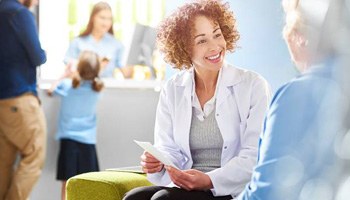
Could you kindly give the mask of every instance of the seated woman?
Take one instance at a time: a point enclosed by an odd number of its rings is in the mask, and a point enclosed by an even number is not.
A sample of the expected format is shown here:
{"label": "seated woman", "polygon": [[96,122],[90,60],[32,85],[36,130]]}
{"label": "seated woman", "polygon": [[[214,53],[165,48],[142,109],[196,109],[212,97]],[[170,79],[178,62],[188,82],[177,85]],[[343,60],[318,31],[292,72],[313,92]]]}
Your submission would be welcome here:
{"label": "seated woman", "polygon": [[268,105],[270,94],[268,83],[258,74],[226,64],[224,60],[227,51],[234,51],[239,38],[233,13],[229,9],[229,5],[220,1],[204,0],[186,4],[179,8],[160,25],[157,38],[160,50],[164,53],[165,60],[181,71],[169,80],[164,87],[161,93],[157,110],[155,128],[155,146],[172,160],[178,169],[163,164],[146,151],[141,157],[141,164],[149,179],[155,186],[137,188],[128,192],[124,198],[125,200],[160,199],[230,199],[241,192],[250,178],[252,170],[256,163],[258,141],[265,112]]}

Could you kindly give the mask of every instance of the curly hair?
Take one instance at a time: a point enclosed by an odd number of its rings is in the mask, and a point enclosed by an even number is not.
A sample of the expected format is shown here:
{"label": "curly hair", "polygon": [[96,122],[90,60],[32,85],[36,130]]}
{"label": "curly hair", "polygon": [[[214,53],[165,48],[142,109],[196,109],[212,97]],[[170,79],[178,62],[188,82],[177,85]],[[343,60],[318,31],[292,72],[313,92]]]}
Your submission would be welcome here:
{"label": "curly hair", "polygon": [[168,63],[179,69],[188,69],[192,67],[191,54],[194,43],[193,39],[194,35],[194,21],[196,16],[204,16],[214,21],[214,23],[218,24],[226,41],[226,49],[232,53],[237,47],[236,43],[240,36],[236,28],[236,20],[232,11],[229,10],[229,3],[225,3],[220,0],[197,0],[186,4],[180,7],[171,15],[162,21],[158,28],[157,37],[157,44],[158,48],[164,55],[164,60]]}

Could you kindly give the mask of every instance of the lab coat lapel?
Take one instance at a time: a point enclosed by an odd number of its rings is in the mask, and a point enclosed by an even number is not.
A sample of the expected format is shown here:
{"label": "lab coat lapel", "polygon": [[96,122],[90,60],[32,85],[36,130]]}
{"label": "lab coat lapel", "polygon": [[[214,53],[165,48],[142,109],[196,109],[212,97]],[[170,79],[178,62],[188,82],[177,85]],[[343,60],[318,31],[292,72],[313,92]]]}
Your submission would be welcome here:
{"label": "lab coat lapel", "polygon": [[[242,80],[240,72],[235,67],[224,65],[221,74],[221,79],[218,86],[217,90],[216,115],[217,122],[222,136],[224,141],[224,146],[231,146],[227,143],[232,141],[234,136],[231,134],[235,132],[235,122],[238,120],[235,120],[235,110],[232,110],[233,106],[234,100],[238,100],[234,97],[235,89],[239,88],[239,84]],[[227,151],[223,151],[221,163],[227,163],[227,158],[229,155]]]}
{"label": "lab coat lapel", "polygon": [[189,70],[184,74],[183,78],[176,83],[176,90],[177,100],[175,106],[176,106],[175,111],[176,115],[175,120],[175,135],[174,137],[177,143],[181,145],[182,150],[184,150],[184,152],[190,159],[191,155],[189,145],[189,135],[192,117],[192,82],[193,70]]}

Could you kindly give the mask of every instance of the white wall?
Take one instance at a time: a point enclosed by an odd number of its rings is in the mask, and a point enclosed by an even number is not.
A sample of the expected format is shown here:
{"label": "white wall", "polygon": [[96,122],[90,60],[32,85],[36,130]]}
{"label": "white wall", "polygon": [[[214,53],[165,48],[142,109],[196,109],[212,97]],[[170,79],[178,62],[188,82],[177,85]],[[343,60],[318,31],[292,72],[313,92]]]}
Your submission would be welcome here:
{"label": "white wall", "polygon": [[291,62],[288,50],[282,36],[282,30],[285,23],[283,9],[281,5],[281,1],[270,1],[248,0],[241,1],[237,0],[230,0],[230,6],[235,14],[237,19],[238,29],[240,33],[241,37],[238,43],[240,47],[237,51],[227,57],[227,60],[235,65],[249,69],[257,72],[264,76],[271,85],[273,90],[274,91],[284,83],[293,78],[297,73],[292,62]]}

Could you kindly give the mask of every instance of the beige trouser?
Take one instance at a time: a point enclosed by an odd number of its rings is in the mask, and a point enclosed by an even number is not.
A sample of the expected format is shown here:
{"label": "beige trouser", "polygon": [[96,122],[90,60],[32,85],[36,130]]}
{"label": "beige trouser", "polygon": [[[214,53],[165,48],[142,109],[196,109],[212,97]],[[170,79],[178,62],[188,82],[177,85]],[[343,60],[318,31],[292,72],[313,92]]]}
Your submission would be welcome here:
{"label": "beige trouser", "polygon": [[[32,189],[39,177],[44,163],[46,148],[46,123],[44,114],[37,98],[31,94],[25,94],[18,97],[0,100],[0,200],[23,200],[28,198]],[[17,166],[14,167],[18,152],[20,156],[20,159]]]}

